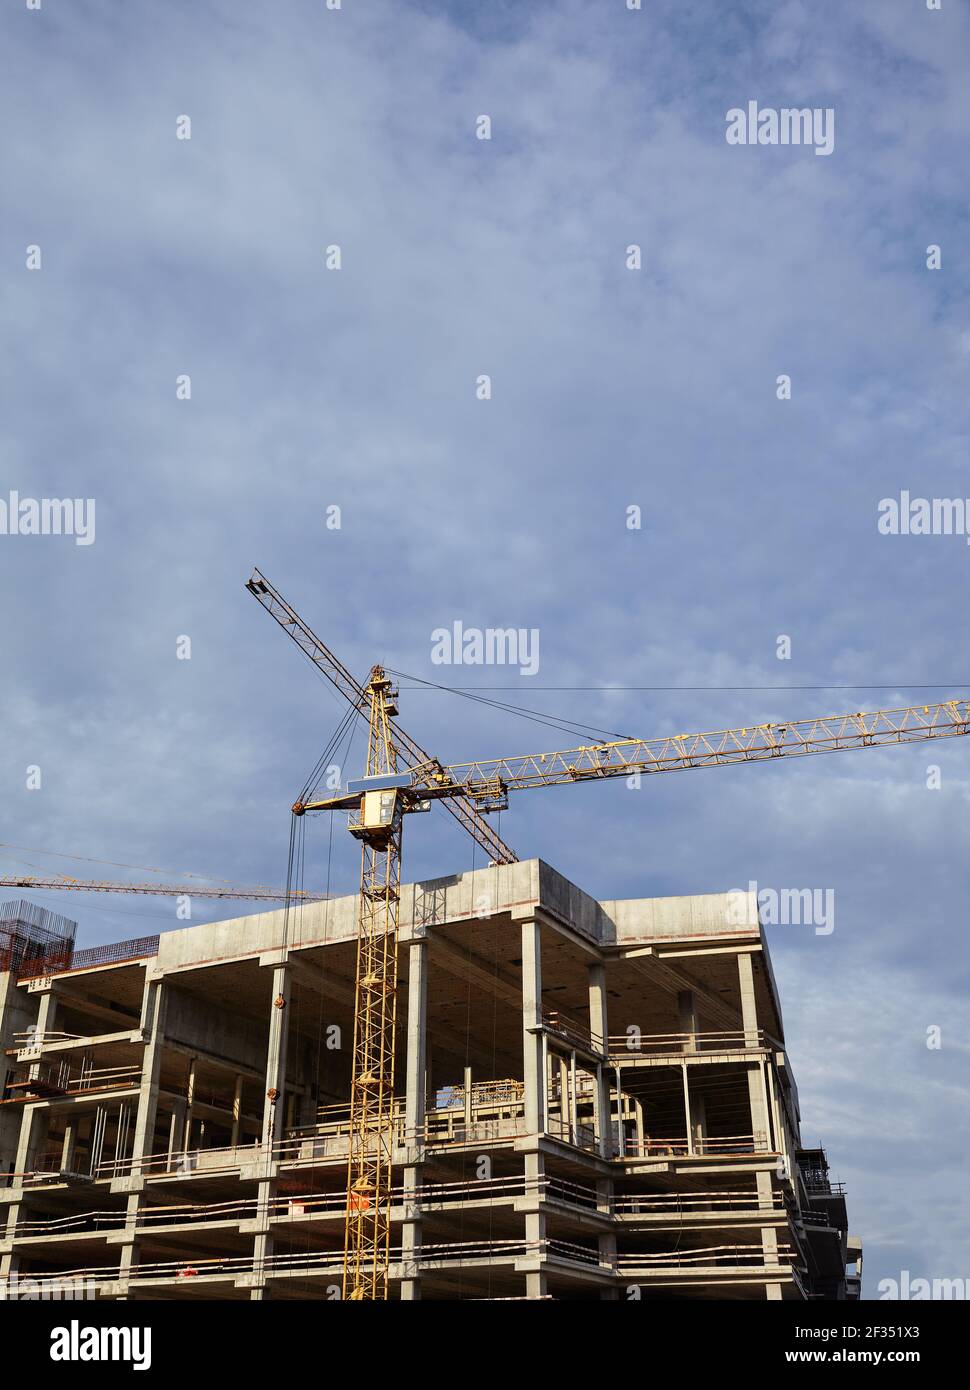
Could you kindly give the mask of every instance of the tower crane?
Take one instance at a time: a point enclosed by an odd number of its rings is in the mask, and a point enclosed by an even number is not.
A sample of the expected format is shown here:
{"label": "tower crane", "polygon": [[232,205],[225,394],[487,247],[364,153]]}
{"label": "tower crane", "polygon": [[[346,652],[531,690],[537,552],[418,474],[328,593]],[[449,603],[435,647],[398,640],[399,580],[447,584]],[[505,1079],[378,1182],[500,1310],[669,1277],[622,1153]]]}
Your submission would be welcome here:
{"label": "tower crane", "polygon": [[[159,884],[151,882],[131,883],[100,880],[81,880],[64,876],[8,875],[0,877],[0,889],[24,888],[36,891],[60,890],[165,896],[188,896],[211,899],[283,902],[288,898],[285,891],[262,887],[242,888],[229,885],[217,888],[205,888],[183,885]],[[293,890],[289,895],[291,900],[320,901],[323,895]]]}
{"label": "tower crane", "polygon": [[366,772],[337,796],[297,801],[292,812],[349,811],[348,831],[361,842],[361,865],[343,1284],[344,1297],[357,1300],[386,1298],[388,1285],[398,927],[403,821],[407,814],[426,810],[435,799],[462,810],[459,818],[480,842],[482,814],[506,807],[509,792],[544,786],[885,746],[970,734],[970,701],[961,699],[917,706],[754,725],[711,732],[608,741],[561,750],[443,765],[437,758],[416,755],[417,746],[396,725],[397,692],[383,667],[373,666],[365,687],[360,687],[256,570],[247,586],[368,721]]}

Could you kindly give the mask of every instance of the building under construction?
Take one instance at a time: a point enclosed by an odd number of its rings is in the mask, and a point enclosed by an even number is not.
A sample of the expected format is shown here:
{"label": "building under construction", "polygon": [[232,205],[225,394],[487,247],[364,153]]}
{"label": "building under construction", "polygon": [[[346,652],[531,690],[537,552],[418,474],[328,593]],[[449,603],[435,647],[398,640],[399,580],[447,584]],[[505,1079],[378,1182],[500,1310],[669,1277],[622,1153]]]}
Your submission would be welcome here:
{"label": "building under construction", "polygon": [[[724,894],[598,902],[537,859],[401,887],[398,918],[387,1285],[389,1297],[407,1299],[845,1299],[859,1295],[862,1247],[848,1234],[843,1189],[829,1178],[824,1152],[802,1145],[798,1094],[786,1046],[780,1005],[754,895]],[[333,1299],[341,1297],[348,1205],[370,1200],[347,1190],[359,921],[356,895],[167,932],[159,937],[76,952],[66,930],[16,935],[16,908],[3,920],[10,948],[0,962],[0,1277],[112,1299]]]}
{"label": "building under construction", "polygon": [[[488,818],[524,790],[802,757],[968,735],[970,700],[656,737],[600,739],[571,748],[443,764],[400,726],[393,674],[375,665],[362,685],[257,569],[245,586],[347,705],[337,730],[294,804],[286,908],[77,953],[72,936],[13,908],[1,919],[0,1042],[6,1070],[0,1107],[0,1173],[6,1172],[0,1278],[121,1298],[682,1298],[843,1299],[860,1295],[862,1246],[848,1234],[843,1191],[830,1181],[824,1151],[802,1147],[798,1098],[755,896],[736,893],[598,903],[539,860],[521,862]],[[320,902],[293,886],[302,857],[295,826],[311,812],[342,812],[362,852],[358,894]],[[418,884],[402,883],[402,827],[437,804],[454,817],[487,856],[489,868]],[[324,770],[360,718],[368,727],[364,772],[334,793]],[[53,880],[47,888],[181,894],[182,886]],[[281,900],[273,890],[220,888],[202,894]]]}

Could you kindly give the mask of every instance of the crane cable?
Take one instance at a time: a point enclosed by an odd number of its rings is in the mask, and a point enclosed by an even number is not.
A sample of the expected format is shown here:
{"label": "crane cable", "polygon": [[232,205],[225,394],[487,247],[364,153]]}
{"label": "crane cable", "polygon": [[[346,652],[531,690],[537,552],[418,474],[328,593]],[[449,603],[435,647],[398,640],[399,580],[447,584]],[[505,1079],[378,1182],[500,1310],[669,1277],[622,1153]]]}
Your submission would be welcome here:
{"label": "crane cable", "polygon": [[390,673],[398,677],[417,682],[421,686],[454,694],[501,711],[515,714],[525,719],[557,729],[568,734],[589,737],[594,735],[625,740],[634,736],[628,734],[566,719],[502,701],[495,700],[458,687],[452,687],[425,680],[391,668],[387,668]]}

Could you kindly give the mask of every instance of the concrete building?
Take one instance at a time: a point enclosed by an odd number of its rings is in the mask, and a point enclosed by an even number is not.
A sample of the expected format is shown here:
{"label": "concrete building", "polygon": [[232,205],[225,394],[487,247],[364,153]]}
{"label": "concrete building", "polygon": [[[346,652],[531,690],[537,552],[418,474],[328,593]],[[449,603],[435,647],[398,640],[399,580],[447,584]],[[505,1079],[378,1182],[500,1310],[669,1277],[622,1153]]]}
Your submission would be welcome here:
{"label": "concrete building", "polygon": [[[862,1249],[847,1233],[844,1195],[829,1179],[824,1152],[802,1148],[798,1099],[766,944],[753,896],[739,915],[735,895],[597,902],[539,860],[405,886],[401,906],[391,1296],[407,1299],[857,1298]],[[9,1280],[73,1281],[106,1298],[335,1299],[340,1291],[354,993],[356,896],[166,933],[159,938],[75,953],[68,962],[23,961],[0,975],[0,1275]]]}

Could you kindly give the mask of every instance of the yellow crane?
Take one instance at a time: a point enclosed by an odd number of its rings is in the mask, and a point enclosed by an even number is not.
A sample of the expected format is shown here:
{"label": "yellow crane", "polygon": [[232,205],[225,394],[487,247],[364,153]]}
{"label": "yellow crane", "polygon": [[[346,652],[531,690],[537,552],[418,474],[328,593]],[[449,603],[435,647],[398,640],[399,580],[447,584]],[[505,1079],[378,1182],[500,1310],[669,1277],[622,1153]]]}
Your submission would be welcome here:
{"label": "yellow crane", "polygon": [[[358,822],[350,828],[362,841],[355,1000],[343,1292],[350,1299],[386,1298],[389,1231],[397,978],[396,946],[400,876],[400,814],[396,812],[379,828]],[[361,685],[257,568],[245,586],[314,665],[368,723],[367,776],[394,778],[400,768],[439,765],[396,721],[397,708],[391,683],[379,667],[372,669],[366,687]],[[448,810],[486,852],[491,863],[515,863],[518,859],[471,798],[458,793],[444,802]],[[293,806],[294,813],[303,814],[303,802]]]}
{"label": "yellow crane", "polygon": [[[260,887],[243,888],[231,885],[215,888],[208,888],[183,885],[159,884],[150,882],[134,883],[100,880],[81,880],[66,876],[8,875],[0,877],[0,889],[16,888],[40,891],[58,890],[164,896],[186,896],[214,899],[286,902],[286,891]],[[323,895],[291,890],[290,898],[305,901],[320,901]]]}
{"label": "yellow crane", "polygon": [[[336,796],[296,802],[293,812],[350,811],[349,830],[362,844],[355,1018],[344,1257],[344,1296],[353,1299],[386,1299],[388,1284],[398,917],[404,815],[426,810],[432,801],[441,799],[450,810],[460,804],[465,823],[477,839],[481,813],[505,808],[509,792],[543,786],[891,745],[970,734],[970,700],[954,700],[904,708],[753,725],[711,732],[600,742],[567,749],[445,765],[429,755],[415,760],[413,740],[406,747],[396,723],[396,691],[383,668],[375,666],[363,688],[344,672],[332,681],[368,719],[369,733],[365,775]],[[247,586],[322,669],[336,660],[256,570]]]}

